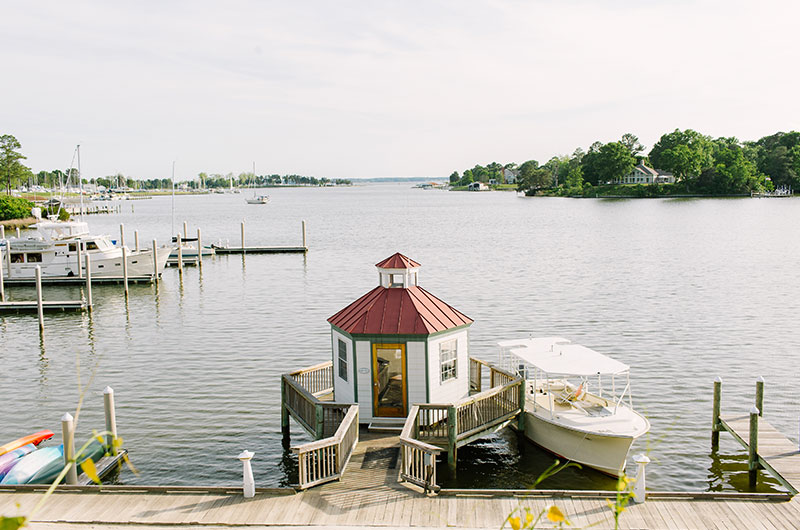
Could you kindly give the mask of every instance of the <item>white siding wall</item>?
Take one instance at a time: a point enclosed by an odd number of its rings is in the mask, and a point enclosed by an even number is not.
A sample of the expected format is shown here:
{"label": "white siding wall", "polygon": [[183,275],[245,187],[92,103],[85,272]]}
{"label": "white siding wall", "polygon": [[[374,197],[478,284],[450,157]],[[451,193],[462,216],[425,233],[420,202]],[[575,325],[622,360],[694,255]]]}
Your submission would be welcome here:
{"label": "white siding wall", "polygon": [[[455,332],[437,336],[428,342],[430,403],[451,403],[467,396],[469,392],[468,329],[463,329]],[[441,383],[440,378],[439,343],[457,338],[457,352],[458,356],[457,367],[457,378]]]}
{"label": "white siding wall", "polygon": [[407,395],[408,399],[407,410],[410,410],[411,405],[427,402],[426,384],[425,355],[425,342],[406,342],[406,348],[407,378]]}
{"label": "white siding wall", "polygon": [[[354,396],[353,361],[352,343],[350,339],[343,335],[332,329],[332,354],[333,368],[334,394],[336,402],[351,403],[355,402]],[[339,377],[339,350],[338,341],[343,340],[347,347],[347,382]]]}
{"label": "white siding wall", "polygon": [[371,346],[369,341],[356,341],[356,362],[358,374],[357,378],[358,386],[359,422],[364,423],[371,422],[373,418],[372,413],[372,378],[371,355]]}

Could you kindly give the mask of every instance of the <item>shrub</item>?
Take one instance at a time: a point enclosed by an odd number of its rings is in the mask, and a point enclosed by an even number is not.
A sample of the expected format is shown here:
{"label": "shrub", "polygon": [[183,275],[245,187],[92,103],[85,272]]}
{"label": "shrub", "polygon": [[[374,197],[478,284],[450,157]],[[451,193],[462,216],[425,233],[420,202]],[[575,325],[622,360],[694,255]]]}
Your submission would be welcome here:
{"label": "shrub", "polygon": [[33,203],[24,199],[7,195],[0,195],[0,221],[14,219],[21,219],[31,217],[31,208],[33,207]]}

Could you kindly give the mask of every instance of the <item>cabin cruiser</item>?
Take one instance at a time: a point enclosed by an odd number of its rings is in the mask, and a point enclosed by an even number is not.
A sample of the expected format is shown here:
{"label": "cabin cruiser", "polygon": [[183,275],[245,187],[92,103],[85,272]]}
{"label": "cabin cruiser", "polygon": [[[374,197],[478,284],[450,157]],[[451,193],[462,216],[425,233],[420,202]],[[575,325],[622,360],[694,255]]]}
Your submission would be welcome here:
{"label": "cabin cruiser", "polygon": [[628,452],[633,442],[651,429],[648,419],[633,409],[628,366],[593,350],[560,337],[541,337],[499,342],[501,365],[523,377],[526,383],[525,420],[525,436],[533,442],[558,456],[596,469],[613,476],[620,476],[624,471]]}
{"label": "cabin cruiser", "polygon": [[[0,247],[3,251],[3,278],[34,278],[36,266],[40,266],[43,277],[81,276],[85,270],[85,255],[91,255],[91,275],[97,277],[119,277],[123,275],[122,258],[123,252],[122,247],[115,246],[109,235],[90,235],[87,223],[83,221],[69,221],[43,220],[31,226],[36,230],[35,234],[17,238],[13,237],[0,240]],[[127,274],[132,277],[153,275],[155,269],[161,274],[171,251],[171,247],[160,247],[157,253],[157,267],[154,267],[152,250],[132,251],[126,248],[127,258]]]}

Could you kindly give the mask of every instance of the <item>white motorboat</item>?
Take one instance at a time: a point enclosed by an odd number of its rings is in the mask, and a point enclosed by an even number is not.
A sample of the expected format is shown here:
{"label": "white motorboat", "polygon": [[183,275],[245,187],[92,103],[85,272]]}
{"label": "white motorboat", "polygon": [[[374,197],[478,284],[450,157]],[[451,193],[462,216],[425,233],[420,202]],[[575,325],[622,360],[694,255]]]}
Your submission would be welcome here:
{"label": "white motorboat", "polygon": [[624,471],[628,453],[633,442],[651,429],[648,419],[633,409],[628,366],[589,348],[559,337],[543,337],[499,342],[502,365],[524,377],[526,381],[525,436],[536,444],[561,457],[596,469],[613,476],[620,476]]}
{"label": "white motorboat", "polygon": [[267,204],[269,201],[269,196],[267,195],[254,196],[251,198],[246,198],[246,202],[249,204]]}
{"label": "white motorboat", "polygon": [[[181,259],[184,265],[196,265],[198,262],[198,247],[197,238],[181,238]],[[172,249],[167,265],[177,265],[179,256],[177,246]],[[204,258],[214,256],[216,253],[213,247],[207,246],[203,246],[199,254]],[[173,244],[177,245],[177,238],[173,237]]]}
{"label": "white motorboat", "polygon": [[[0,246],[3,250],[3,278],[34,278],[36,266],[41,266],[42,277],[51,277],[80,276],[85,269],[85,254],[91,255],[91,274],[96,277],[106,276],[119,277],[123,275],[122,258],[123,252],[122,247],[116,246],[108,235],[90,235],[87,223],[82,221],[66,221],[44,220],[31,226],[36,229],[36,234],[18,238],[14,237],[0,241]],[[151,249],[138,251],[126,249],[127,257],[127,272],[129,276],[148,276],[154,274],[153,253]],[[162,274],[172,247],[160,247],[157,253],[158,274]]]}

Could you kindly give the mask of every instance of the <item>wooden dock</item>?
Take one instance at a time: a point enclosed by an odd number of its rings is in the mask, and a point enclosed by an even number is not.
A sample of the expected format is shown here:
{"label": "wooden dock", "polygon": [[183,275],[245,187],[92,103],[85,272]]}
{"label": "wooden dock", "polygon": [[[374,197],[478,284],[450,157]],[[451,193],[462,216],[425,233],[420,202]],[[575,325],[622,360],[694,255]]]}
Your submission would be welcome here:
{"label": "wooden dock", "polygon": [[[67,286],[73,285],[78,286],[85,286],[87,281],[85,277],[73,276],[60,276],[56,277],[41,277],[41,284],[44,286],[50,285]],[[3,280],[5,287],[36,286],[36,278],[10,278],[4,277]],[[91,280],[92,285],[107,284],[120,284],[124,283],[124,277],[120,276],[97,276],[93,274]],[[128,284],[149,283],[153,283],[154,279],[153,275],[147,275],[143,276],[128,276]]]}
{"label": "wooden dock", "polygon": [[[102,479],[120,468],[123,459],[127,453],[127,449],[123,449],[116,455],[108,455],[101,458],[94,464],[98,473],[98,477]],[[84,472],[78,476],[78,485],[85,486],[93,485],[94,483]]]}
{"label": "wooden dock", "polygon": [[[42,301],[42,307],[43,311],[53,312],[56,311],[81,311],[86,309],[87,305],[85,301],[81,300],[74,300],[72,301]],[[0,312],[27,312],[31,311],[36,312],[39,308],[37,300],[31,301],[12,301],[0,302]]]}
{"label": "wooden dock", "polygon": [[[798,447],[761,417],[758,420],[757,456],[758,464],[773,475],[781,484],[794,494],[800,492],[800,451]],[[749,448],[750,424],[750,415],[742,415],[738,416],[721,416],[720,421],[722,428],[731,433],[736,440],[746,448]]]}
{"label": "wooden dock", "polygon": [[[607,502],[614,492],[584,491],[479,491],[443,490],[437,496],[426,496],[415,486],[398,482],[399,462],[393,455],[399,447],[399,437],[364,434],[352,456],[348,472],[338,481],[298,493],[291,489],[257,489],[254,499],[244,499],[241,487],[60,486],[34,518],[32,529],[115,528],[247,528],[271,526],[361,527],[484,528],[499,529],[512,510],[529,508],[536,515],[553,503],[565,514],[572,528],[614,529],[613,516]],[[800,516],[800,500],[784,495],[721,493],[649,492],[647,502],[628,506],[621,516],[620,529],[739,529],[778,530],[797,527]],[[0,486],[0,515],[15,515],[28,513],[45,489],[41,486]],[[544,519],[536,528],[554,528],[555,524]],[[257,457],[253,464],[257,474],[261,465]]]}
{"label": "wooden dock", "polygon": [[304,246],[254,246],[238,247],[220,246],[212,245],[212,246],[217,254],[262,254],[285,253],[308,253],[308,247]]}

